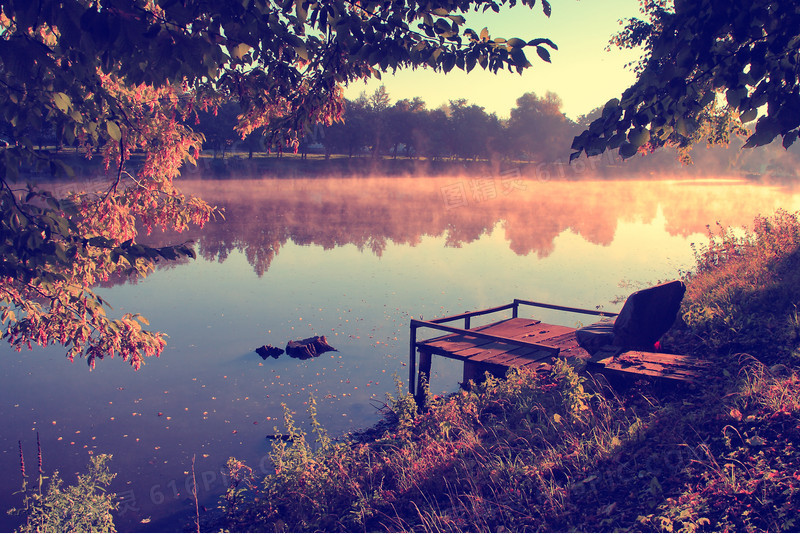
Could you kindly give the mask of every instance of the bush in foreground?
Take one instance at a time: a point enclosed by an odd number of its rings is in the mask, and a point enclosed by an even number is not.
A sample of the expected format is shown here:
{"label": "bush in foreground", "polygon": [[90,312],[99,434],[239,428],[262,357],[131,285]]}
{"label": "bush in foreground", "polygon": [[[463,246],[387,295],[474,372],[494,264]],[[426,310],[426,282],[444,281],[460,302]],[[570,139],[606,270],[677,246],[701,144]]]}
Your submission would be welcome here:
{"label": "bush in foreground", "polygon": [[24,464],[20,449],[24,500],[23,508],[10,510],[9,513],[26,516],[26,521],[21,527],[21,532],[116,532],[112,513],[117,507],[115,494],[106,492],[106,489],[116,475],[110,472],[107,465],[112,455],[103,454],[92,457],[86,473],[78,475],[77,484],[64,487],[63,482],[57,470],[50,476],[46,491],[42,491],[45,478],[41,469],[41,449],[38,454],[40,459],[38,488],[28,488]]}

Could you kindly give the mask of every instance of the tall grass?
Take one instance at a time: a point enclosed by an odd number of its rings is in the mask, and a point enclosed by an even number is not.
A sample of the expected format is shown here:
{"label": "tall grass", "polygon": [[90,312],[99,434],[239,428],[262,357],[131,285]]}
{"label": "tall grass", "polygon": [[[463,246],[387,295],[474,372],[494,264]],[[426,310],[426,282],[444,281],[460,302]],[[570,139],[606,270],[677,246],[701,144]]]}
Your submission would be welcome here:
{"label": "tall grass", "polygon": [[674,340],[684,351],[729,360],[730,356],[740,353],[748,353],[767,363],[797,364],[800,356],[800,317],[797,312],[800,301],[800,222],[797,214],[780,210],[770,217],[757,217],[751,230],[738,234],[732,230],[720,227],[709,229],[709,245],[695,249],[696,267],[687,277],[687,291],[682,310],[682,317],[686,326]]}
{"label": "tall grass", "polygon": [[228,528],[279,531],[484,531],[554,528],[562,524],[569,495],[599,460],[609,458],[633,436],[641,423],[635,408],[594,382],[591,387],[564,362],[559,362],[548,375],[515,369],[504,381],[489,377],[483,384],[448,397],[430,397],[428,411],[419,415],[412,397],[398,393],[385,408],[390,427],[370,441],[330,441],[316,421],[313,401],[310,412],[317,449],[313,449],[304,433],[299,431],[287,413],[285,423],[292,440],[276,442],[271,455],[276,469],[255,492],[251,507]]}

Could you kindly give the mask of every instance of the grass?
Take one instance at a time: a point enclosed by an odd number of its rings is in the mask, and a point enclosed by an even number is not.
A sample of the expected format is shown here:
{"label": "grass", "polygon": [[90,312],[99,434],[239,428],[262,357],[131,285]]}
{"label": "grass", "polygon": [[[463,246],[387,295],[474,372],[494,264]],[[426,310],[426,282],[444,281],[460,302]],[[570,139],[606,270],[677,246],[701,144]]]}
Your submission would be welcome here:
{"label": "grass", "polygon": [[696,269],[687,276],[687,292],[682,312],[684,327],[675,330],[672,339],[685,352],[709,356],[722,363],[737,364],[734,354],[749,353],[765,363],[792,365],[800,364],[800,318],[797,307],[800,302],[800,223],[798,215],[779,210],[773,217],[756,217],[753,229],[739,236],[729,229],[718,228],[714,231],[709,229],[710,245],[695,250]]}
{"label": "grass", "polygon": [[489,378],[484,385],[444,398],[433,398],[428,412],[418,415],[409,396],[397,396],[386,409],[390,424],[370,440],[331,441],[315,422],[316,450],[287,415],[286,425],[295,440],[277,443],[272,453],[277,472],[261,481],[247,480],[247,492],[226,517],[223,527],[238,531],[613,531],[793,531],[800,498],[800,403],[800,380],[795,372],[775,376],[764,365],[751,360],[743,365],[741,374],[730,382],[735,391],[685,392],[657,400],[640,384],[618,395],[599,382],[583,379],[563,363],[550,376],[514,370],[505,381]]}

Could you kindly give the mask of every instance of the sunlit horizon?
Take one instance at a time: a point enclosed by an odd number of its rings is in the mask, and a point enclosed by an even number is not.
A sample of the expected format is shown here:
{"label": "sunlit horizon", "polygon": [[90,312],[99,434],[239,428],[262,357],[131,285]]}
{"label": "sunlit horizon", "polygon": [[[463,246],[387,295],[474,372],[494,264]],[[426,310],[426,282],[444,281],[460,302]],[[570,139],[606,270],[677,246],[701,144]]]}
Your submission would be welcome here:
{"label": "sunlit horizon", "polygon": [[355,99],[362,91],[369,95],[383,83],[392,101],[420,97],[430,109],[435,109],[451,100],[463,98],[505,119],[518,98],[528,91],[542,96],[549,90],[559,95],[564,103],[562,110],[572,120],[618,96],[635,81],[635,74],[625,66],[640,57],[640,51],[605,50],[609,40],[620,28],[619,20],[639,15],[638,0],[576,0],[570,2],[554,3],[550,19],[544,16],[539,3],[532,9],[519,5],[511,9],[502,9],[499,14],[466,14],[466,26],[478,31],[487,26],[494,37],[533,39],[539,37],[551,38],[559,48],[553,52],[551,65],[540,60],[533,49],[524,49],[532,65],[521,75],[507,70],[494,75],[477,67],[469,74],[456,68],[446,75],[429,69],[403,70],[393,74],[384,74],[381,80],[372,79],[368,83],[356,82],[345,89],[345,97]]}

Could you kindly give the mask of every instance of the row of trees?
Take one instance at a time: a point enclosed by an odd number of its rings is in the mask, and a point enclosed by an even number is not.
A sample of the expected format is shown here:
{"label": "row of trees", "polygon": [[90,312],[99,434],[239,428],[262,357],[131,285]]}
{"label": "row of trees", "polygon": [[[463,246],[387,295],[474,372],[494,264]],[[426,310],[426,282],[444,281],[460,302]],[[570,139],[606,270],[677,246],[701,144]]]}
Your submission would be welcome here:
{"label": "row of trees", "polygon": [[[431,159],[505,159],[544,162],[564,159],[568,154],[567,146],[576,132],[577,125],[563,114],[561,98],[549,91],[543,98],[531,92],[520,96],[508,119],[503,119],[479,106],[463,99],[453,100],[435,109],[430,109],[420,98],[404,99],[392,103],[383,85],[375,93],[344,102],[343,121],[315,128],[300,140],[299,149],[303,154],[315,148],[328,155],[342,154],[352,157],[360,156],[423,157]],[[193,127],[205,135],[207,148],[214,150],[215,156],[223,156],[232,146],[250,153],[268,150],[280,153],[286,147],[280,142],[272,143],[264,130],[257,130],[243,139],[234,131],[238,107],[234,102],[220,107],[215,114],[210,112],[200,114],[199,123]]]}

